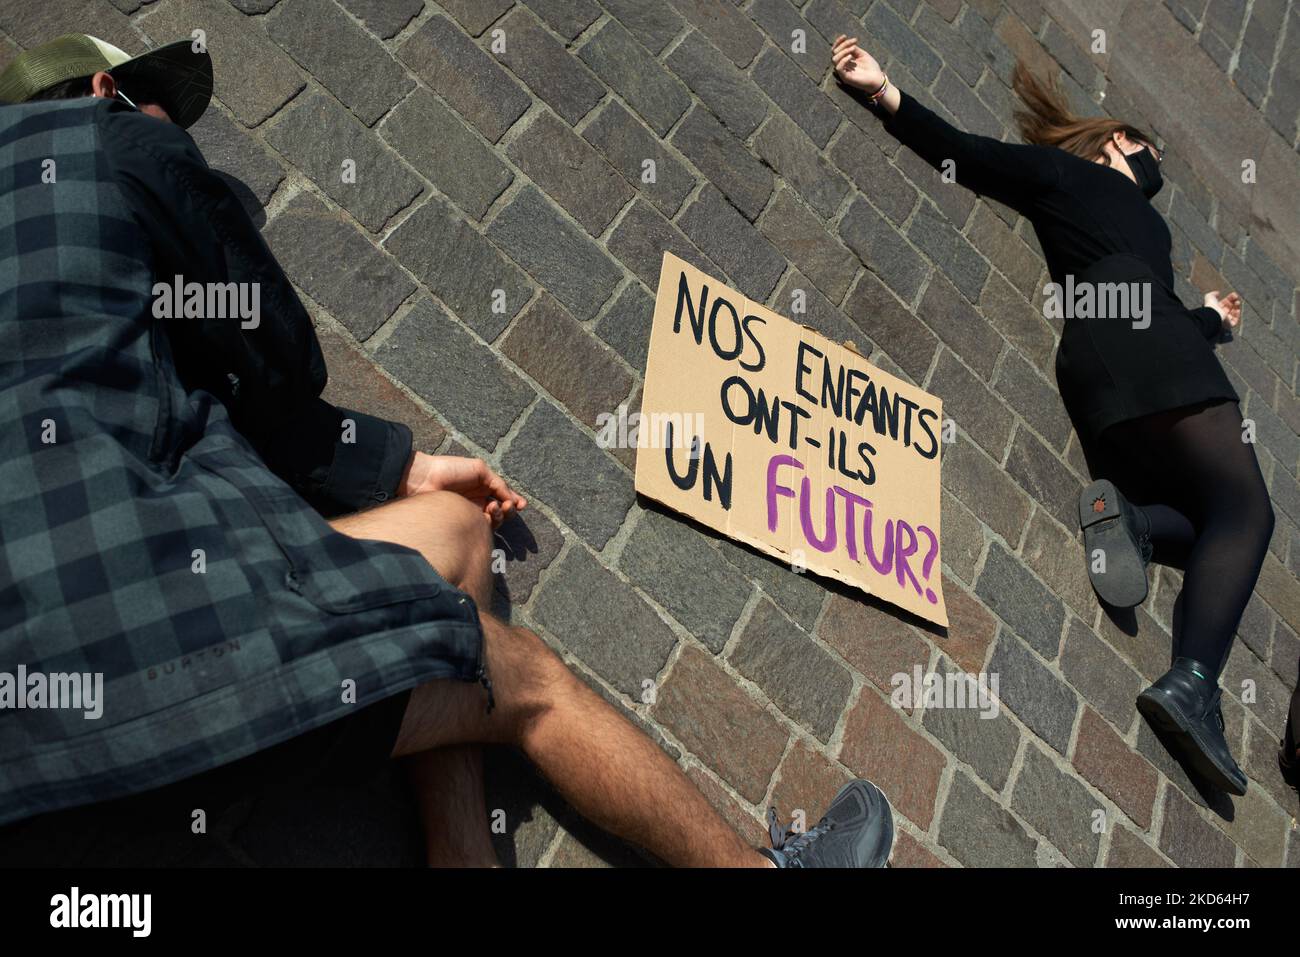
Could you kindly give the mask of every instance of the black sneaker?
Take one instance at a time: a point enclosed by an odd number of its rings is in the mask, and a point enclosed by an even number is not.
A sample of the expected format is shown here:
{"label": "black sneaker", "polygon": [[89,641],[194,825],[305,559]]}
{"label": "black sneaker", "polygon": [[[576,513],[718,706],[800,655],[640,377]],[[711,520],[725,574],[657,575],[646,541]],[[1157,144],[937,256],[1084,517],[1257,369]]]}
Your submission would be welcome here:
{"label": "black sneaker", "polygon": [[[1127,608],[1141,604],[1149,594],[1146,567],[1152,556],[1148,519],[1140,510],[1133,507],[1109,480],[1097,480],[1084,489],[1079,500],[1079,520],[1084,535],[1085,557],[1091,582],[1100,599],[1112,607]],[[1104,571],[1095,570],[1095,560],[1099,550],[1104,558]]]}
{"label": "black sneaker", "polygon": [[1139,695],[1137,707],[1156,729],[1169,735],[1171,747],[1177,748],[1185,760],[1206,780],[1220,789],[1239,796],[1247,793],[1247,779],[1232,756],[1224,735],[1224,725],[1220,703],[1222,690],[1207,668],[1192,658],[1179,657],[1171,669]]}
{"label": "black sneaker", "polygon": [[881,868],[886,866],[894,845],[895,829],[891,806],[881,790],[867,780],[855,780],[842,787],[819,823],[803,834],[778,825],[775,807],[768,810],[768,821],[773,848],[759,850],[780,868]]}

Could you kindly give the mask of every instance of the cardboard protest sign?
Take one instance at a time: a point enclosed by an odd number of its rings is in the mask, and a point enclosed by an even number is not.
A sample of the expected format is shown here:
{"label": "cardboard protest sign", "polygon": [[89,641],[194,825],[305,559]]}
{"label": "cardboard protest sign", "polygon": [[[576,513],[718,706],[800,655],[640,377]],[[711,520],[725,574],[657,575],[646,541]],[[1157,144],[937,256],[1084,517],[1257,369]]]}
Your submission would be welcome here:
{"label": "cardboard protest sign", "polygon": [[725,534],[792,564],[848,583],[938,624],[947,625],[940,570],[940,458],[942,411],[939,399],[873,366],[859,354],[777,314],[668,252],[664,254],[651,334],[637,439],[636,490]]}

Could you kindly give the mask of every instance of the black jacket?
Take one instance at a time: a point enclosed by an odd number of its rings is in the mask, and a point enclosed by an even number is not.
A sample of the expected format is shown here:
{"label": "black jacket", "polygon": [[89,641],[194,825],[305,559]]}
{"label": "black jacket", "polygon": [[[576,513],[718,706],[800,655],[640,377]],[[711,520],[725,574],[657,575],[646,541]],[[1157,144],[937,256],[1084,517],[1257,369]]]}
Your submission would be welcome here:
{"label": "black jacket", "polygon": [[[166,323],[177,369],[187,387],[207,389],[225,404],[237,428],[253,443],[269,466],[323,514],[334,515],[376,504],[394,496],[412,451],[412,434],[406,426],[333,406],[319,397],[328,375],[310,317],[256,227],[226,182],[211,170],[191,137],[180,127],[134,111],[115,108],[101,113],[102,141],[115,178],[134,215],[154,245],[157,280],[170,283],[177,274],[186,282],[259,283],[261,324],[250,330],[229,319],[175,319]],[[343,442],[345,418],[355,421],[354,442]]]}

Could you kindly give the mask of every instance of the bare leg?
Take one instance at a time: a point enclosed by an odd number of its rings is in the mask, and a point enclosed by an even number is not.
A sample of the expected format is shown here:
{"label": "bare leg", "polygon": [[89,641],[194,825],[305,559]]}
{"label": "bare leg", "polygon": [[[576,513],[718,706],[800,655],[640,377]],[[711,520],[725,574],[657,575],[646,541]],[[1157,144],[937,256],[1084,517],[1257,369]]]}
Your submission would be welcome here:
{"label": "bare leg", "polygon": [[474,744],[433,749],[415,754],[405,759],[409,776],[414,786],[426,838],[427,863],[431,867],[497,867],[499,863],[489,836],[489,826],[485,805],[482,755],[481,748]]}
{"label": "bare leg", "polygon": [[647,850],[674,866],[765,866],[769,863],[727,825],[669,756],[579,679],[537,635],[526,629],[510,627],[489,615],[482,615],[488,673],[492,678],[497,707],[487,714],[481,687],[450,681],[436,681],[415,689],[393,752],[397,756],[464,741],[502,743],[518,746],[575,809],[594,824]]}
{"label": "bare leg", "polygon": [[[578,812],[598,826],[648,850],[669,864],[680,866],[769,866],[769,862],[730,828],[669,756],[579,679],[537,635],[526,629],[510,627],[482,610],[487,602],[479,601],[487,667],[498,706],[488,714],[482,687],[458,681],[435,681],[414,690],[393,753],[395,758],[466,743],[497,743],[518,746]],[[335,526],[351,535],[402,542],[420,550],[448,580],[474,594],[475,587],[490,587],[490,533],[485,519],[475,505],[452,493],[432,493],[410,497],[344,520]]]}
{"label": "bare leg", "polygon": [[[426,857],[429,867],[500,867],[491,840],[486,808],[481,747],[469,744],[428,749],[403,759],[415,793],[426,841]],[[469,533],[429,519],[429,512],[439,513],[441,493],[406,498],[383,507],[333,520],[334,528],[353,537],[385,540],[416,549],[450,582],[468,593],[481,608],[488,604],[492,585],[490,560],[476,524],[488,525],[481,515]],[[453,517],[460,512],[458,501],[449,501]],[[464,547],[450,547],[459,540]]]}
{"label": "bare leg", "polygon": [[491,559],[492,538],[489,523],[480,510],[461,495],[450,492],[426,492],[399,499],[378,507],[332,520],[330,524],[337,530],[355,538],[387,541],[415,549],[449,582],[469,594],[481,606],[486,606],[492,586]]}

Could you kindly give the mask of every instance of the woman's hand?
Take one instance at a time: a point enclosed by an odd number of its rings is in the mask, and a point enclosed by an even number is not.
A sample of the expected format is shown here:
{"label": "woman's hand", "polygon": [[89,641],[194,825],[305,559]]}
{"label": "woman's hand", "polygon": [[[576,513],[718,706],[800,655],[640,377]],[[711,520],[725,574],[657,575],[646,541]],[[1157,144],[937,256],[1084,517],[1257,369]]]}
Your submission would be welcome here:
{"label": "woman's hand", "polygon": [[494,529],[513,513],[526,507],[526,500],[514,492],[504,480],[479,459],[460,456],[436,455],[414,452],[398,490],[399,496],[432,491],[451,491],[462,495],[481,507]]}
{"label": "woman's hand", "polygon": [[856,37],[847,37],[841,34],[835,40],[832,51],[832,56],[836,75],[843,84],[873,93],[877,91],[884,80],[884,73],[878,62],[858,45]]}
{"label": "woman's hand", "polygon": [[1240,324],[1242,301],[1238,293],[1234,292],[1220,299],[1218,289],[1204,295],[1204,306],[1214,308],[1221,315],[1225,329],[1234,329]]}

